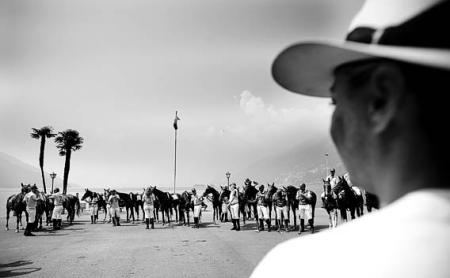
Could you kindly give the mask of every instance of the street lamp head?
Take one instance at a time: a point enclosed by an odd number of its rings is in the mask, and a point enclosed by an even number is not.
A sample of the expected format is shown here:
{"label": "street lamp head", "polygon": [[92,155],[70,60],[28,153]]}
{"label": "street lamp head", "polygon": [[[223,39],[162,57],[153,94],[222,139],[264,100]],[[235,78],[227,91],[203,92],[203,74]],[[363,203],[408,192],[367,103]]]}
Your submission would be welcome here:
{"label": "street lamp head", "polygon": [[230,172],[227,172],[226,175],[227,178],[230,178],[231,174]]}
{"label": "street lamp head", "polygon": [[54,172],[50,174],[50,177],[53,179],[58,175]]}

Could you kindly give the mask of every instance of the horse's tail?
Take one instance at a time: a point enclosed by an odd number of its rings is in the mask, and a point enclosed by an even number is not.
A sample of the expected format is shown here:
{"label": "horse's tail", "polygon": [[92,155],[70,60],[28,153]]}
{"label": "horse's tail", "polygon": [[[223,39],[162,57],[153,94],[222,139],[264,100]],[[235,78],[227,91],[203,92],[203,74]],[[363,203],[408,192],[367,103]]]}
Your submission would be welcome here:
{"label": "horse's tail", "polygon": [[80,211],[81,207],[80,203],[79,198],[76,198],[75,205],[76,208],[75,209],[76,213],[79,218],[80,215]]}

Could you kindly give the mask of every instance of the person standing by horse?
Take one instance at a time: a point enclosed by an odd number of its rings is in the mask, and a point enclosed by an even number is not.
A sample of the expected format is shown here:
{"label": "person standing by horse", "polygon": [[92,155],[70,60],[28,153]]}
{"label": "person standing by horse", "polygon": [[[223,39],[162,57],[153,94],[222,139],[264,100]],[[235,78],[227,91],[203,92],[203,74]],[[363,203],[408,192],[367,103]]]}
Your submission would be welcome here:
{"label": "person standing by horse", "polygon": [[199,228],[199,224],[201,215],[201,211],[203,204],[203,197],[197,194],[195,187],[194,189],[193,187],[191,191],[192,193],[192,199],[191,199],[193,204],[194,224],[193,228]]}
{"label": "person standing by horse", "polygon": [[143,198],[143,203],[146,225],[146,229],[149,229],[149,224],[151,224],[151,229],[154,229],[154,203],[156,199],[156,198],[152,191],[148,188],[145,191]]}
{"label": "person standing by horse", "polygon": [[62,223],[63,200],[63,197],[61,193],[59,188],[55,188],[52,195],[48,196],[50,197],[48,198],[53,200],[53,204],[54,206],[52,216],[53,230],[57,230],[61,229]]}
{"label": "person standing by horse", "polygon": [[264,185],[260,185],[258,189],[260,189],[259,190],[256,196],[257,206],[257,210],[258,218],[259,222],[257,231],[260,232],[260,231],[264,231],[264,222],[268,223],[267,224],[267,229],[269,233],[270,231],[270,224],[268,206],[266,200],[266,192],[264,192]]}
{"label": "person standing by horse", "polygon": [[305,220],[307,220],[310,227],[311,234],[312,232],[313,234],[314,230],[312,211],[312,206],[310,200],[312,196],[310,191],[306,190],[306,186],[304,182],[300,185],[300,189],[297,193],[296,199],[299,201],[299,208],[298,206],[299,211],[300,225],[298,234],[300,235],[303,231],[304,233]]}
{"label": "person standing by horse", "polygon": [[278,188],[277,192],[273,195],[273,200],[275,203],[277,219],[278,232],[282,231],[281,230],[282,224],[284,219],[285,229],[286,233],[287,232],[289,231],[288,226],[289,228],[288,212],[287,201],[286,187],[282,187]]}
{"label": "person standing by horse", "polygon": [[232,183],[230,186],[229,206],[231,213],[231,215],[233,226],[232,230],[240,231],[239,207],[239,192],[237,188],[236,183]]}
{"label": "person standing by horse", "polygon": [[119,202],[120,198],[116,191],[117,190],[111,190],[111,196],[109,196],[108,201],[110,204],[110,212],[113,224],[113,226],[121,226],[120,223],[120,211]]}
{"label": "person standing by horse", "polygon": [[28,214],[28,220],[26,228],[24,232],[25,237],[26,236],[35,236],[31,231],[35,228],[36,220],[36,208],[39,197],[39,193],[38,189],[36,185],[32,185],[34,186],[31,186],[31,191],[27,193],[24,197],[24,198],[23,202],[26,203],[26,211]]}
{"label": "person standing by horse", "polygon": [[88,202],[90,206],[91,220],[91,224],[96,224],[98,217],[98,211],[99,205],[98,207],[99,198],[98,194],[94,192],[93,191],[93,195],[86,200],[87,204]]}

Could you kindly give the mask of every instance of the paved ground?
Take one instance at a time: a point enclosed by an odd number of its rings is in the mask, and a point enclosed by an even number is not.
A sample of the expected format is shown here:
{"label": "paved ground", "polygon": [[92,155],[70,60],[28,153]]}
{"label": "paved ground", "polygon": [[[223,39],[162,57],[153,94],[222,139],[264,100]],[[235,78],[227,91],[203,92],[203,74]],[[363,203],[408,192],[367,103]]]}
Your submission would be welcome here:
{"label": "paved ground", "polygon": [[[217,225],[210,223],[211,213],[207,211],[203,216],[203,223],[199,229],[175,225],[168,227],[157,223],[154,230],[146,230],[142,222],[125,223],[120,227],[114,227],[110,224],[100,224],[92,225],[87,214],[81,215],[72,226],[65,226],[63,230],[55,232],[49,231],[37,232],[35,237],[26,237],[11,230],[6,232],[3,227],[0,233],[0,277],[7,277],[23,275],[29,277],[147,277],[248,277],[253,269],[266,252],[278,243],[297,236],[296,232],[283,233],[273,232],[256,233],[254,221],[246,224],[240,232],[230,231],[231,223],[221,223]],[[324,211],[317,208],[316,222],[320,229],[324,229],[327,222]],[[5,218],[1,217],[1,223],[4,228]]]}

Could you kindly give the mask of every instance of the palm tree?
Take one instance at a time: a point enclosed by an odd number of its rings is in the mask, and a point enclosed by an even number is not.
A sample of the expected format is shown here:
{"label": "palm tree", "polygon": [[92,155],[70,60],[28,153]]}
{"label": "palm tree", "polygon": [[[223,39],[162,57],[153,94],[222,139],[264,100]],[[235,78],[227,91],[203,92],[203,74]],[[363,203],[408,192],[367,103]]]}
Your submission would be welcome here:
{"label": "palm tree", "polygon": [[32,128],[33,133],[30,133],[31,137],[35,139],[40,139],[41,141],[40,147],[39,162],[42,177],[44,193],[46,193],[46,187],[44,171],[43,166],[44,168],[44,152],[46,140],[46,138],[50,138],[55,136],[57,135],[52,132],[54,130],[51,126],[46,126],[39,129],[35,128]]}
{"label": "palm tree", "polygon": [[63,194],[66,194],[67,192],[68,177],[70,169],[70,162],[72,151],[76,151],[81,149],[84,139],[79,136],[79,132],[71,129],[66,130],[58,133],[57,137],[55,139],[55,143],[57,143],[57,147],[59,150],[59,154],[66,157],[65,162],[64,170],[63,185]]}

